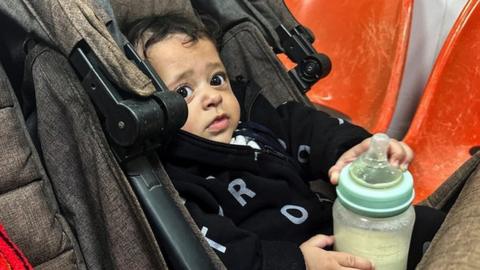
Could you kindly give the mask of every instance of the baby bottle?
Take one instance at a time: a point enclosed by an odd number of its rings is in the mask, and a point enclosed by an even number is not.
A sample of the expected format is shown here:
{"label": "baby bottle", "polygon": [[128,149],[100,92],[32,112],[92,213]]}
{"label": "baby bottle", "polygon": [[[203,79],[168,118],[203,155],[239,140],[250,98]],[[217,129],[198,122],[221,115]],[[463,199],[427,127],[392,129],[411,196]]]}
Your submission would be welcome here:
{"label": "baby bottle", "polygon": [[335,240],[334,249],[371,260],[375,265],[376,270],[406,270],[409,246],[415,218],[415,213],[411,204],[414,196],[412,175],[407,171],[403,172],[389,164],[387,157],[387,151],[390,139],[387,135],[379,133],[373,136],[368,150],[353,162],[347,166],[341,171],[338,185],[336,189],[337,197],[333,207],[334,230]]}

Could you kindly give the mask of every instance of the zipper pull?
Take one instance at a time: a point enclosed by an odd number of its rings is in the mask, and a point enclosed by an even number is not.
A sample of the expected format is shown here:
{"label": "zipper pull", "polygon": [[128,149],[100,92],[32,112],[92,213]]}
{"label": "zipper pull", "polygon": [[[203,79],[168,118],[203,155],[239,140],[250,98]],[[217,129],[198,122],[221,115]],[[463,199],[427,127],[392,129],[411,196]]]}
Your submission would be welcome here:
{"label": "zipper pull", "polygon": [[254,161],[258,161],[258,156],[260,152],[259,151],[255,151],[254,154]]}

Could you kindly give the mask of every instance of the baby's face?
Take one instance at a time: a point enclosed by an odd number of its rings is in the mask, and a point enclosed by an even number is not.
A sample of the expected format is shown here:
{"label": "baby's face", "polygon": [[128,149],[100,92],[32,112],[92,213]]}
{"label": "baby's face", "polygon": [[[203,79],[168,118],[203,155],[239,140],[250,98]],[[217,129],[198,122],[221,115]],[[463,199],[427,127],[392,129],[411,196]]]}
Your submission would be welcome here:
{"label": "baby's face", "polygon": [[217,142],[229,143],[236,128],[240,117],[240,108],[237,100],[233,93],[223,64],[216,48],[210,40],[202,38],[195,42],[185,42],[189,40],[185,34],[174,34],[148,48],[147,55],[148,59],[160,77],[171,91],[175,91],[184,96],[188,106],[188,118],[182,129],[198,136]]}

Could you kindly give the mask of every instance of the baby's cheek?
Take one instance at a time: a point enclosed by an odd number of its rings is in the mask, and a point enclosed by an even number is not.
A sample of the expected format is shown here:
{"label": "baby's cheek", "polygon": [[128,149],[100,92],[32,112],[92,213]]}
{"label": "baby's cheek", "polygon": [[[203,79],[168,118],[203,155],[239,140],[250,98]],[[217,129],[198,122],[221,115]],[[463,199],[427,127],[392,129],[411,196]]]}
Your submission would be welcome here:
{"label": "baby's cheek", "polygon": [[198,135],[199,135],[195,128],[195,123],[194,119],[191,118],[190,115],[189,115],[186,122],[185,123],[182,127],[181,130],[186,131],[193,134]]}

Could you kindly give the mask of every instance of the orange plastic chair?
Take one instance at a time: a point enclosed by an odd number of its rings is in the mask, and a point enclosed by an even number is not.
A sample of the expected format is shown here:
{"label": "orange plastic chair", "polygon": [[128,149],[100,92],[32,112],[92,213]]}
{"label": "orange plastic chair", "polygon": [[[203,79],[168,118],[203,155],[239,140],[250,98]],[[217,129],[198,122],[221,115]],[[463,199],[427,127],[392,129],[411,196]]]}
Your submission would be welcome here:
{"label": "orange plastic chair", "polygon": [[[308,96],[311,101],[342,113],[353,122],[364,127],[372,132],[386,131],[393,115],[405,61],[410,29],[413,0],[372,1],[368,0],[318,0],[314,1],[286,0],[287,5],[292,13],[300,23],[312,30],[316,38],[314,45],[317,51],[327,54],[332,60],[332,71],[327,77],[321,80],[308,92]],[[285,65],[290,68],[290,63]]]}
{"label": "orange plastic chair", "polygon": [[480,144],[480,9],[479,0],[469,0],[451,30],[438,56],[416,113],[404,140],[415,150],[416,156],[410,168],[415,180],[416,197],[414,202],[421,202],[449,177],[460,165],[466,161]]}

